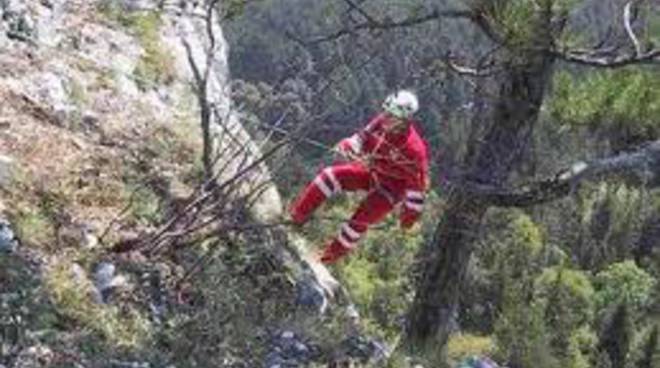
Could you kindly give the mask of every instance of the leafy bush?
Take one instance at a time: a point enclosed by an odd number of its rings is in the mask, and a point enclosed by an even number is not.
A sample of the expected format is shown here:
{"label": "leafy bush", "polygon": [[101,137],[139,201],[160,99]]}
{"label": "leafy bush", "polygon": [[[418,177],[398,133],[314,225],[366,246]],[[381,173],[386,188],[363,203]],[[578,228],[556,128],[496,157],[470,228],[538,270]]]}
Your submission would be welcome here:
{"label": "leafy bush", "polygon": [[655,278],[647,272],[638,267],[633,261],[629,260],[623,262],[615,263],[598,273],[595,278],[594,283],[596,290],[595,297],[596,311],[602,312],[612,305],[617,305],[624,303],[633,309],[630,311],[637,312],[650,304],[651,300],[651,292],[656,282]]}
{"label": "leafy bush", "polygon": [[[590,323],[593,317],[593,299],[595,291],[588,276],[585,272],[577,270],[565,269],[560,267],[546,268],[541,275],[535,280],[535,299],[547,306],[551,303],[558,303],[565,307],[563,315],[552,316],[552,318],[563,318],[566,322],[565,327],[571,331],[582,326]],[[551,317],[546,315],[546,318]]]}

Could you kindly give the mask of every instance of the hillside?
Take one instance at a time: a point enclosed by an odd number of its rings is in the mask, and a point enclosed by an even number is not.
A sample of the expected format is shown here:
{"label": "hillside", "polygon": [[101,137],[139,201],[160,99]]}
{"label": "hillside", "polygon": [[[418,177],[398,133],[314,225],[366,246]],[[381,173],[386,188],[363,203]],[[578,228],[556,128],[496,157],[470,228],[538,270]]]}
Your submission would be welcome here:
{"label": "hillside", "polygon": [[[364,349],[369,359],[371,342],[345,332],[340,310],[328,311],[327,293],[319,286],[315,274],[288,243],[295,239],[278,229],[251,233],[252,241],[243,241],[239,248],[223,243],[201,272],[188,277],[208,251],[208,244],[154,254],[121,246],[145,239],[190,202],[203,181],[202,134],[192,61],[205,66],[205,48],[209,43],[204,22],[195,17],[203,10],[191,5],[160,5],[155,1],[4,1],[0,5],[0,100],[0,204],[5,238],[1,238],[0,269],[0,364],[9,367],[211,367],[290,366],[339,357],[342,344]],[[229,117],[212,133],[222,155],[215,165],[223,168],[217,181],[221,183],[244,167],[230,161],[245,146],[252,147],[247,161],[258,159],[258,149],[242,126],[228,93],[230,78],[226,63],[227,47],[220,28],[213,28],[217,50],[210,65],[208,99]],[[245,215],[257,224],[280,219],[281,199],[269,181],[265,165],[254,180],[266,180],[267,188]],[[230,131],[235,143],[228,143],[221,131]],[[192,47],[187,53],[182,38]],[[342,337],[328,346],[337,333]]]}

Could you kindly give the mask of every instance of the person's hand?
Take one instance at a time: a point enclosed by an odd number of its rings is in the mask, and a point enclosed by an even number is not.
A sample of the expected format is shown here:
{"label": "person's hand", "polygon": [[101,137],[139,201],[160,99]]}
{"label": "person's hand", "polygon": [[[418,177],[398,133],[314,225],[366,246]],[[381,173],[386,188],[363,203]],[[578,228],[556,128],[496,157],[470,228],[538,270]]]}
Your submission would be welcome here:
{"label": "person's hand", "polygon": [[359,157],[359,153],[355,151],[354,147],[354,143],[351,138],[345,138],[336,145],[333,149],[334,152],[338,154],[342,158],[348,160],[355,160]]}
{"label": "person's hand", "polygon": [[404,208],[400,216],[400,227],[405,231],[407,231],[412,230],[413,226],[417,223],[417,221],[421,214]]}

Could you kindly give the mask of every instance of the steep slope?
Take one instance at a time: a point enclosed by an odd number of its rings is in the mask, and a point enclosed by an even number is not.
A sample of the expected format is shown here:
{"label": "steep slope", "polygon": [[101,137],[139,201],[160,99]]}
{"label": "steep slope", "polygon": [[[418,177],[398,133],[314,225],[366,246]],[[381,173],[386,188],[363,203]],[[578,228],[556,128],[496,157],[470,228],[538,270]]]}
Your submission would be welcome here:
{"label": "steep slope", "polygon": [[[162,1],[8,1],[0,2],[0,99],[0,209],[21,243],[13,253],[0,253],[0,293],[3,335],[0,363],[12,366],[155,366],[294,366],[324,360],[351,345],[368,358],[376,350],[371,342],[349,335],[341,313],[326,313],[328,299],[316,276],[323,268],[310,268],[295,249],[305,249],[304,241],[279,228],[248,233],[239,248],[224,244],[204,270],[186,284],[178,282],[206,251],[202,246],[151,259],[137,251],[115,254],[107,251],[120,240],[139,238],[154,231],[162,222],[186,204],[202,179],[200,114],[191,62],[205,67],[209,40],[205,25],[196,7],[162,6]],[[223,152],[217,164],[222,169],[219,181],[235,176],[245,165],[231,162],[236,153],[248,146],[248,164],[259,158],[259,146],[250,139],[231,104],[226,46],[220,27],[213,26],[217,52],[211,63],[207,96],[221,125],[214,126],[215,145]],[[268,170],[263,164],[240,181],[239,193],[263,187],[246,221],[264,224],[280,221],[282,204],[276,189],[270,184]],[[184,39],[190,44],[190,55],[180,40]]]}

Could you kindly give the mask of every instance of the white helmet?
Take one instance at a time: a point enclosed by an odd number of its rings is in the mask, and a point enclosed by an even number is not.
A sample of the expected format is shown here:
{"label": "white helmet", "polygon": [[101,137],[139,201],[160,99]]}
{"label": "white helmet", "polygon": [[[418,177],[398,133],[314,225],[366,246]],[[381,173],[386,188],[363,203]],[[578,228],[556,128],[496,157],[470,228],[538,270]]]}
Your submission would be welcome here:
{"label": "white helmet", "polygon": [[419,107],[418,100],[415,94],[406,90],[401,90],[388,96],[382,106],[385,111],[395,116],[396,117],[404,119],[409,118],[417,111]]}

